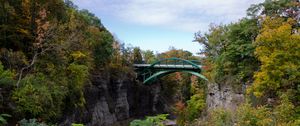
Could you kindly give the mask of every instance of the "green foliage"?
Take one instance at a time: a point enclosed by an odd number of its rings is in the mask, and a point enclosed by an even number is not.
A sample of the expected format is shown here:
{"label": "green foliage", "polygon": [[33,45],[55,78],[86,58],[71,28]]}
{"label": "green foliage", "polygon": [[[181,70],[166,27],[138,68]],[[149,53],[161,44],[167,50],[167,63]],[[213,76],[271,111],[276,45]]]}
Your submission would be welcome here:
{"label": "green foliage", "polygon": [[130,124],[130,126],[163,126],[163,123],[162,122],[167,119],[168,114],[159,114],[161,115],[153,116],[149,116],[145,118],[147,119],[143,120],[133,120]]}
{"label": "green foliage", "polygon": [[82,124],[78,124],[72,123],[72,126],[85,126]]}
{"label": "green foliage", "polygon": [[[94,43],[94,50],[95,64],[97,65],[101,65],[106,63],[104,62],[107,62],[111,55],[113,51],[112,46],[113,42],[113,38],[111,34],[110,33],[106,31],[101,31],[103,32],[100,32],[98,36],[97,36],[99,40]],[[97,40],[96,37],[95,39]]]}
{"label": "green foliage", "polygon": [[0,125],[4,125],[7,124],[7,119],[5,119],[11,117],[11,115],[7,114],[0,114]]}
{"label": "green foliage", "polygon": [[[118,44],[113,36],[102,24],[100,19],[86,10],[77,10],[71,1],[55,0],[1,0],[0,8],[0,61],[4,64],[0,64],[0,86],[8,96],[3,98],[5,102],[11,97],[9,104],[13,101],[16,105],[15,113],[20,118],[28,117],[54,121],[66,110],[83,107],[85,103],[83,89],[89,81],[90,71],[97,72],[110,72],[115,75],[132,73],[132,69],[128,67],[133,63],[141,63],[143,59],[147,63],[152,63],[157,59],[176,57],[191,60],[199,60],[190,52],[172,48],[167,52],[155,56],[151,50],[143,52],[137,48],[124,47]],[[207,76],[211,80],[220,84],[230,84],[240,88],[242,84],[252,83],[254,71],[258,71],[254,75],[255,82],[249,91],[257,96],[273,96],[277,102],[269,106],[252,107],[249,103],[239,107],[236,116],[225,110],[217,110],[212,113],[210,121],[212,125],[231,125],[235,117],[238,125],[266,125],[270,124],[287,125],[299,125],[300,78],[300,53],[299,20],[297,12],[299,11],[299,2],[295,0],[267,0],[261,4],[255,5],[248,9],[250,19],[244,19],[228,25],[212,26],[207,34],[196,33],[195,40],[204,46],[200,53],[204,55],[203,61]],[[178,73],[166,77],[161,81],[164,89],[161,93],[170,98],[178,93],[176,101],[184,101],[179,106],[179,117],[182,125],[197,118],[204,108],[204,92],[198,92],[190,83],[195,83],[189,75]],[[166,120],[166,115],[160,115],[155,117],[148,117],[144,120],[133,121],[131,125],[161,125],[161,121]],[[39,125],[36,120],[25,120],[21,123],[28,125]],[[22,79],[19,87],[14,87],[15,79],[19,77],[14,75],[19,75]],[[3,117],[7,115],[0,115],[0,123],[5,121]],[[264,15],[268,17],[258,18]],[[21,77],[20,70],[23,72]]]}
{"label": "green foliage", "polygon": [[8,70],[4,70],[2,63],[0,61],[0,86],[11,85],[14,83],[13,78],[14,77],[13,73]]}
{"label": "green foliage", "polygon": [[256,108],[252,107],[251,106],[251,105],[247,103],[242,105],[238,108],[236,116],[237,124],[241,126],[250,126],[267,125],[274,124],[270,109],[264,106],[261,106]]}
{"label": "green foliage", "polygon": [[169,49],[170,50],[157,55],[157,59],[162,59],[175,57],[188,60],[198,60],[198,58],[194,56],[193,55],[191,52],[185,50],[179,49],[177,49],[173,47]]}
{"label": "green foliage", "polygon": [[[90,70],[94,71],[111,66],[106,66],[114,56],[113,42],[115,41],[112,35],[102,24],[99,18],[86,10],[78,11],[71,1],[55,0],[19,0],[15,1],[7,0],[2,0],[0,6],[0,49],[0,60],[4,65],[0,64],[0,85],[5,93],[5,103],[1,104],[1,110],[13,101],[16,105],[16,109],[12,112],[17,115],[16,118],[40,118],[47,121],[51,121],[55,122],[61,116],[62,112],[70,109],[82,107],[85,103],[84,94],[83,92],[85,84],[89,83]],[[20,87],[14,87],[15,79],[21,78]],[[5,87],[9,84],[9,88]]]}
{"label": "green foliage", "polygon": [[43,118],[47,119],[59,116],[61,108],[60,108],[63,103],[63,99],[64,93],[63,88],[56,86],[54,82],[47,79],[45,75],[39,73],[39,74],[27,76],[21,81],[21,86],[14,91],[13,94],[12,98],[15,102],[17,105],[17,112],[21,114],[24,114],[29,117],[43,117]]}
{"label": "green foliage", "polygon": [[[174,108],[174,111],[177,117],[176,121],[178,125],[184,125],[200,116],[201,113],[204,108],[205,104],[204,92],[199,92],[197,91],[202,90],[202,87],[196,86],[199,83],[195,77],[187,73],[183,73],[177,72],[165,76],[159,81],[161,82],[163,87],[162,94],[165,98],[170,99],[169,103],[176,102],[176,104]],[[184,50],[172,48],[170,48],[170,50],[166,52],[157,55],[155,59],[162,59],[171,58],[175,57],[190,60],[194,60],[198,61],[200,57],[192,56],[194,55],[190,52]],[[174,100],[174,96],[178,98]],[[172,63],[172,61],[169,62]]]}
{"label": "green foliage", "polygon": [[20,126],[47,126],[45,123],[41,123],[36,120],[38,119],[31,119],[27,120],[25,119],[21,119],[23,120],[19,121]]}
{"label": "green foliage", "polygon": [[32,46],[36,43],[35,38],[38,33],[38,23],[42,17],[39,12],[45,9],[48,13],[47,12],[46,20],[54,20],[59,22],[66,18],[66,13],[64,3],[62,0],[54,0],[48,1],[32,0],[16,1],[6,0],[2,0],[0,6],[1,9],[0,14],[1,21],[0,22],[0,35],[1,35],[0,39],[1,43],[0,42],[0,47],[4,47],[9,49],[18,50],[24,51],[24,54],[31,55],[29,51],[33,50]]}
{"label": "green foliage", "polygon": [[199,93],[200,94],[196,94],[192,96],[191,95],[191,99],[187,101],[187,106],[186,110],[188,121],[192,121],[200,116],[201,112],[203,111],[205,106],[205,102],[204,95]]}
{"label": "green foliage", "polygon": [[299,14],[293,13],[299,11],[299,1],[295,0],[265,0],[263,3],[251,6],[248,10],[248,14],[251,18],[246,18],[232,24],[217,26],[212,26],[208,34],[195,33],[195,40],[205,47],[199,52],[205,56],[203,62],[206,66],[202,67],[206,70],[204,74],[211,80],[219,84],[229,84],[230,86],[237,87],[237,91],[242,92],[242,83],[247,85],[254,84],[247,90],[250,95],[254,94],[262,103],[258,106],[251,106],[251,103],[246,103],[239,106],[237,112],[228,115],[226,110],[218,110],[214,112],[209,116],[209,121],[204,125],[233,125],[234,121],[239,126],[282,125],[299,125],[299,103],[300,99],[299,80],[300,63],[299,30]]}
{"label": "green foliage", "polygon": [[114,77],[118,77],[121,74],[127,73],[129,75],[134,75],[134,72],[130,64],[132,64],[131,59],[131,57],[130,59],[132,53],[130,48],[126,47],[128,48],[122,47],[125,45],[118,43],[120,42],[115,41],[113,45],[114,49],[112,56],[108,65],[109,68],[109,72],[113,74]]}
{"label": "green foliage", "polygon": [[181,101],[177,102],[175,105],[175,109],[174,111],[177,116],[176,121],[176,123],[180,126],[185,125],[187,123],[186,108],[185,104]]}
{"label": "green foliage", "polygon": [[216,109],[211,112],[211,115],[209,115],[209,125],[212,126],[232,126],[233,124],[232,116],[233,116],[231,112],[227,110],[219,108],[220,109]]}
{"label": "green foliage", "polygon": [[206,56],[204,59],[205,67],[207,70],[209,78],[218,83],[227,83],[233,85],[242,85],[240,84],[245,83],[250,79],[251,79],[254,72],[257,69],[258,63],[254,55],[254,47],[251,42],[255,39],[258,29],[257,24],[257,20],[251,19],[243,19],[236,23],[223,26],[212,26],[209,33],[203,35],[200,33],[195,33],[195,40],[205,47],[200,53]]}
{"label": "green foliage", "polygon": [[153,123],[149,121],[137,120],[135,120],[131,122],[130,125],[131,126],[153,126]]}
{"label": "green foliage", "polygon": [[69,82],[68,89],[69,87],[69,92],[68,96],[71,101],[71,104],[75,105],[75,107],[82,107],[85,103],[85,101],[83,91],[84,86],[88,78],[87,78],[89,75],[88,67],[84,65],[79,65],[72,63],[68,68],[68,74]]}
{"label": "green foliage", "polygon": [[[300,80],[298,79],[300,76],[300,61],[297,59],[300,59],[300,35],[292,32],[294,30],[296,30],[292,28],[294,22],[293,20],[285,21],[279,18],[273,18],[267,17],[263,24],[260,35],[258,37],[255,42],[256,46],[255,53],[261,63],[260,70],[256,72],[254,76],[255,80],[253,86],[250,91],[253,91],[256,96],[261,96],[267,94],[271,95],[275,95],[281,92],[285,92],[289,90],[293,90],[295,96],[300,93],[295,88],[296,85],[300,84]],[[295,99],[296,101],[300,99]]]}
{"label": "green foliage", "polygon": [[294,124],[298,123],[298,125],[300,124],[299,120],[300,122],[299,115],[298,117],[296,116],[295,107],[291,101],[290,102],[289,98],[287,94],[282,94],[280,97],[280,104],[275,107],[274,110],[274,114],[277,123],[283,125]]}
{"label": "green foliage", "polygon": [[250,103],[245,103],[238,106],[237,110],[232,112],[221,108],[212,111],[205,122],[199,122],[197,123],[203,125],[216,126],[230,126],[234,124],[238,126],[296,126],[300,124],[300,120],[295,115],[294,106],[288,99],[287,95],[282,95],[281,98],[280,104],[274,107],[274,108],[266,106],[260,106],[254,107],[253,105],[252,107]]}
{"label": "green foliage", "polygon": [[144,51],[142,51],[142,55],[145,62],[145,63],[149,63],[150,64],[156,62],[154,61],[158,61],[157,60],[153,52],[154,51],[148,50]]}
{"label": "green foliage", "polygon": [[0,49],[0,60],[2,61],[2,65],[5,67],[3,68],[10,69],[10,71],[14,71],[20,69],[26,65],[28,65],[28,63],[27,59],[25,55],[22,51],[15,51],[9,50],[5,48],[1,48],[3,49]]}
{"label": "green foliage", "polygon": [[297,12],[299,9],[299,1],[295,0],[265,0],[263,3],[251,5],[251,7],[246,11],[248,12],[247,14],[253,18],[256,18],[262,16],[282,17],[287,18],[292,18],[296,20],[297,18],[299,21],[298,14],[292,13],[290,12]]}
{"label": "green foliage", "polygon": [[143,60],[140,48],[136,47],[133,49],[133,63],[142,63],[143,61]]}
{"label": "green foliage", "polygon": [[185,125],[194,121],[195,121],[195,119],[199,118],[202,112],[204,111],[205,107],[205,93],[204,91],[205,89],[198,87],[194,87],[196,91],[194,95],[191,96],[190,100],[187,101],[187,104],[185,104],[182,102],[177,102],[175,106],[175,110],[174,110],[176,115],[177,115],[176,121],[178,125]]}
{"label": "green foliage", "polygon": [[[190,99],[192,94],[191,93],[191,75],[187,73],[177,73],[177,75],[181,76],[177,78],[176,79],[180,80],[176,83],[179,83],[180,93],[182,97],[183,100],[186,101]],[[172,76],[174,76],[173,74]]]}
{"label": "green foliage", "polygon": [[[84,85],[85,85],[89,75],[88,67],[84,65],[80,65],[73,63],[68,66],[65,72],[69,76],[63,77],[59,77],[61,73],[57,75],[52,75],[46,76],[41,73],[27,75],[26,77],[22,79],[20,87],[16,89],[13,93],[12,98],[17,105],[17,112],[20,116],[22,115],[28,117],[37,117],[41,118],[45,120],[55,119],[60,117],[64,105],[68,105],[70,109],[74,107],[82,107],[85,103],[83,92]],[[62,81],[61,79],[64,79],[68,81]],[[55,78],[58,80],[51,80]]]}
{"label": "green foliage", "polygon": [[240,126],[250,126],[269,125],[275,125],[284,126],[288,125],[294,126],[299,125],[299,118],[296,117],[295,112],[295,106],[291,103],[286,94],[282,94],[281,97],[280,104],[272,108],[265,106],[253,107],[248,103],[243,104],[239,106],[236,115],[236,123]]}
{"label": "green foliage", "polygon": [[[21,2],[5,0],[2,0],[1,2],[0,9],[1,7],[0,18],[3,19],[0,24],[0,35],[1,35],[0,39],[1,43],[0,42],[0,47],[4,47],[15,50],[26,49],[27,45],[31,44],[32,40],[32,35],[30,29],[31,24],[30,19],[29,8],[30,10],[29,4],[24,3],[23,6]],[[20,9],[21,7],[25,10],[19,9],[15,9],[19,7]],[[20,25],[24,26],[25,27],[20,27]],[[17,24],[21,24],[19,25],[15,25]],[[28,41],[27,43],[24,41]]]}

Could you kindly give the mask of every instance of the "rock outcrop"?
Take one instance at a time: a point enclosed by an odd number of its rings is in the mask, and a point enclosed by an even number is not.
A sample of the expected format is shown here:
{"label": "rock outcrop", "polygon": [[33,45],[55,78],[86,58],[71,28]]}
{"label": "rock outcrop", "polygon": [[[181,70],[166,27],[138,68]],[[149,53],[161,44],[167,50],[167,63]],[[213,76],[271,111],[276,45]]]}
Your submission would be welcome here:
{"label": "rock outcrop", "polygon": [[243,103],[244,101],[244,93],[236,93],[231,86],[227,85],[220,85],[212,83],[210,83],[206,86],[208,86],[208,91],[206,100],[207,108],[208,111],[217,108],[223,108],[231,110],[235,110],[239,104]]}
{"label": "rock outcrop", "polygon": [[93,75],[92,82],[91,84],[86,86],[85,91],[85,96],[86,104],[83,108],[79,110],[75,110],[66,114],[60,126],[68,125],[68,126],[72,123],[80,122],[88,126],[103,126],[118,125],[118,122],[141,116],[148,115],[155,112],[162,112],[162,110],[156,108],[164,108],[157,106],[162,104],[157,104],[159,101],[158,97],[159,89],[159,85],[150,86],[146,86],[135,80],[134,77],[130,77],[129,75],[125,75],[114,77],[108,74],[104,75],[97,74],[99,75]]}

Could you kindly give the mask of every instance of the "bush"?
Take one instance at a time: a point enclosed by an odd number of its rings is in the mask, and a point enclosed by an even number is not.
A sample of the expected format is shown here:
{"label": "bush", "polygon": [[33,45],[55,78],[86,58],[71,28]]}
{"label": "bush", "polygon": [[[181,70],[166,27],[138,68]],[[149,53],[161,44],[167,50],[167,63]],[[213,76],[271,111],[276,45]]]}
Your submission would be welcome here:
{"label": "bush", "polygon": [[233,124],[232,116],[232,112],[222,108],[218,108],[218,109],[213,110],[209,116],[208,123],[207,125],[212,126],[232,126]]}
{"label": "bush", "polygon": [[130,124],[130,126],[163,126],[163,123],[162,122],[167,119],[168,114],[159,114],[161,115],[153,116],[149,116],[145,118],[147,119],[143,120],[133,120]]}
{"label": "bush", "polygon": [[300,124],[300,121],[295,112],[295,108],[293,104],[289,101],[288,96],[284,93],[281,97],[280,104],[274,107],[274,109],[266,107],[266,106],[253,107],[249,104],[247,103],[240,106],[238,108],[236,115],[236,123],[241,126],[265,125],[273,125],[292,126],[296,125],[295,126]]}
{"label": "bush", "polygon": [[20,126],[48,126],[44,123],[37,122],[37,120],[35,119],[31,119],[27,120],[25,119],[21,119],[23,120],[19,121]]}
{"label": "bush", "polygon": [[269,108],[265,107],[266,106],[261,106],[256,108],[251,106],[251,105],[247,103],[238,107],[237,113],[236,114],[237,124],[241,126],[246,126],[263,125],[267,125],[275,123],[273,121],[272,114]]}
{"label": "bush", "polygon": [[175,112],[177,116],[177,118],[176,120],[178,125],[184,125],[189,122],[191,122],[198,118],[205,107],[205,103],[204,94],[200,93],[193,95],[190,100],[187,101],[187,105],[186,105],[181,101],[177,102],[175,106]]}
{"label": "bush", "polygon": [[4,87],[2,86],[12,85],[12,83],[14,83],[13,77],[14,77],[13,73],[7,70],[4,70],[4,68],[1,62],[0,63],[0,86]]}
{"label": "bush", "polygon": [[176,123],[181,126],[181,125],[185,125],[186,121],[187,122],[186,118],[187,120],[186,112],[186,108],[185,104],[181,101],[180,101],[176,103],[175,106],[175,113],[177,116]]}
{"label": "bush", "polygon": [[25,114],[24,116],[33,118],[37,117],[41,117],[44,119],[49,119],[53,117],[58,117],[61,113],[61,107],[63,103],[64,93],[64,92],[63,88],[58,86],[59,85],[55,85],[55,82],[48,80],[45,75],[38,73],[35,75],[29,75],[22,79],[20,87],[14,90],[13,93],[12,98],[15,102],[17,106],[17,110],[16,108],[18,114]]}
{"label": "bush", "polygon": [[7,124],[7,120],[6,119],[7,117],[11,117],[11,115],[7,114],[0,114],[0,125],[3,125]]}
{"label": "bush", "polygon": [[289,101],[288,96],[284,94],[284,95],[281,96],[281,103],[277,106],[275,107],[274,112],[275,115],[277,119],[277,121],[282,122],[287,122],[291,120],[294,120],[292,115],[296,114],[294,112],[294,108],[295,108],[293,104]]}
{"label": "bush", "polygon": [[190,100],[187,101],[187,106],[186,110],[188,121],[192,121],[198,117],[199,117],[201,113],[205,106],[204,96],[201,94],[196,94],[192,96]]}
{"label": "bush", "polygon": [[276,123],[280,125],[300,125],[300,120],[299,116],[297,116],[295,109],[296,111],[296,109],[292,102],[289,99],[288,95],[286,94],[282,94],[280,97],[281,100],[279,105],[275,107],[274,112],[275,117],[276,119]]}
{"label": "bush", "polygon": [[78,124],[72,123],[72,126],[85,126],[82,124]]}

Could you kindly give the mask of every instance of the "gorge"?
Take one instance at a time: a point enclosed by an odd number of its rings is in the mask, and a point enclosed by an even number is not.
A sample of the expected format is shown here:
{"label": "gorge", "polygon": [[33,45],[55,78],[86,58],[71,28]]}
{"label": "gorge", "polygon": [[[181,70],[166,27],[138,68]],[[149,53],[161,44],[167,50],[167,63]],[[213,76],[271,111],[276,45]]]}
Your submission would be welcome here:
{"label": "gorge", "polygon": [[[231,23],[223,24],[211,24],[206,32],[200,31],[194,33],[193,41],[200,45],[198,54],[186,50],[170,47],[168,51],[154,52],[155,48],[151,50],[144,50],[139,47],[127,45],[103,24],[99,17],[87,10],[79,9],[71,0],[0,0],[0,125],[9,126],[128,126],[178,125],[183,126],[300,126],[300,120],[300,17],[300,0],[266,0],[258,4],[251,5],[247,10],[247,16]],[[133,29],[122,28],[128,33]],[[198,3],[200,1],[191,1],[190,5]],[[151,12],[145,20],[151,19]],[[153,42],[143,44],[154,46]],[[160,16],[165,13],[154,12]],[[184,5],[178,4],[178,10]],[[194,16],[183,16],[182,18],[188,18]],[[179,37],[174,33],[173,38]],[[220,6],[228,2],[221,2]],[[120,26],[116,23],[115,28]]]}

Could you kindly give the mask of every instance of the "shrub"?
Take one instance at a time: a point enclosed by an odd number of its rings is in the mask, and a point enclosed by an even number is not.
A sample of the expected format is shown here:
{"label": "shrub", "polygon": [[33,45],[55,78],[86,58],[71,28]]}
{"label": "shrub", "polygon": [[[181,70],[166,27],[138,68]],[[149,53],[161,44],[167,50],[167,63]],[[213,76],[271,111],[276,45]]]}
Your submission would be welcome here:
{"label": "shrub", "polygon": [[29,75],[22,79],[20,87],[14,90],[12,95],[12,99],[13,99],[17,106],[17,110],[18,114],[27,114],[23,116],[34,118],[35,117],[41,117],[44,119],[49,119],[52,117],[58,117],[60,114],[61,107],[63,103],[64,90],[60,87],[54,84],[56,83],[47,79],[45,75],[38,73],[34,75]]}
{"label": "shrub", "polygon": [[133,120],[130,124],[130,126],[163,126],[163,123],[162,122],[167,119],[168,114],[159,114],[161,115],[153,116],[149,116],[145,118],[147,119],[143,120]]}
{"label": "shrub", "polygon": [[280,125],[300,125],[300,119],[296,114],[295,107],[291,101],[290,102],[289,98],[287,94],[282,94],[280,97],[281,100],[279,105],[276,106],[274,110],[274,114],[276,119],[276,123],[278,123]]}
{"label": "shrub", "polygon": [[186,108],[185,104],[181,101],[180,101],[176,103],[175,106],[175,113],[177,116],[176,123],[181,126],[181,125],[185,125],[186,121],[187,123],[186,119],[187,115],[186,117]]}
{"label": "shrub", "polygon": [[264,106],[256,107],[256,108],[251,106],[251,105],[247,103],[238,107],[238,109],[236,115],[236,123],[241,126],[246,126],[263,125],[269,125],[274,123],[273,121],[272,114],[269,108],[268,108]]}
{"label": "shrub", "polygon": [[11,115],[7,114],[0,114],[0,125],[3,125],[7,124],[7,120],[6,119],[7,117],[11,117]]}
{"label": "shrub", "polygon": [[210,116],[209,117],[209,125],[214,126],[231,126],[233,125],[232,114],[230,111],[220,108],[216,109],[212,111]]}
{"label": "shrub", "polygon": [[198,117],[199,117],[201,113],[205,106],[204,96],[201,94],[196,94],[192,96],[190,100],[187,101],[187,104],[186,113],[188,121],[192,121]]}
{"label": "shrub", "polygon": [[14,82],[13,77],[14,76],[13,73],[7,70],[4,70],[4,68],[1,62],[0,63],[0,86],[5,86],[10,85]]}
{"label": "shrub", "polygon": [[82,124],[78,124],[72,123],[72,126],[85,126]]}
{"label": "shrub", "polygon": [[20,126],[48,126],[44,123],[41,123],[36,120],[37,119],[31,119],[27,120],[25,119],[21,119],[23,120],[19,121]]}

